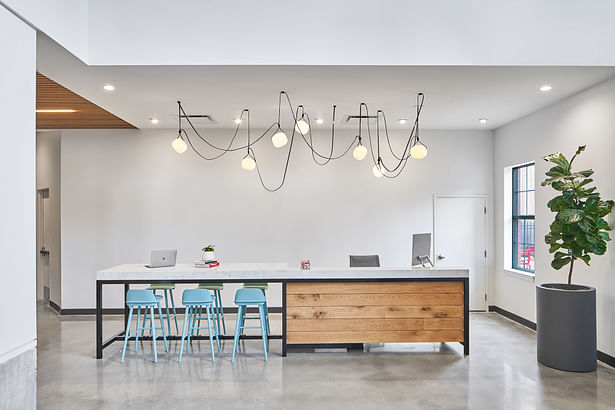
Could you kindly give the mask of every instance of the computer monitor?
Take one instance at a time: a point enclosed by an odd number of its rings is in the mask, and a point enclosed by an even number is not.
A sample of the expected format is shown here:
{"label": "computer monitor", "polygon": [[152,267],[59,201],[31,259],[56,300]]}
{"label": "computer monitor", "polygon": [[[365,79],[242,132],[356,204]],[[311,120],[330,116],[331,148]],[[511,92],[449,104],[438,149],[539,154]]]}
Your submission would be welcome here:
{"label": "computer monitor", "polygon": [[417,266],[419,265],[424,267],[428,265],[434,266],[430,259],[431,250],[431,233],[421,233],[419,234],[413,234],[412,239],[412,253],[411,266]]}

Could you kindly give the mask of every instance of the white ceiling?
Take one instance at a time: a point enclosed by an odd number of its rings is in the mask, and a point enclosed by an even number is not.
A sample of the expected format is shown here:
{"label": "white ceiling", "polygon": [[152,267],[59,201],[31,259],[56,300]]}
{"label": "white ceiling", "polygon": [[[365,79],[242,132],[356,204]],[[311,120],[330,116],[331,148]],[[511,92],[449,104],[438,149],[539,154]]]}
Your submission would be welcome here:
{"label": "white ceiling", "polygon": [[[332,105],[337,104],[338,127],[352,127],[342,120],[348,114],[358,114],[359,103],[366,102],[374,114],[378,108],[386,112],[390,128],[403,128],[396,120],[400,118],[413,118],[416,92],[425,93],[425,104],[421,120],[422,127],[429,129],[493,129],[517,119],[615,75],[615,67],[501,67],[451,66],[183,66],[87,66],[48,38],[39,34],[37,65],[41,73],[140,128],[175,128],[177,124],[177,102],[179,98],[189,114],[210,114],[218,123],[204,126],[214,128],[234,128],[232,120],[245,108],[250,108],[252,127],[267,127],[276,120],[278,93],[282,89],[288,92],[294,104],[303,104],[312,118],[323,117],[327,122],[319,127],[327,129],[330,123]],[[551,84],[553,89],[546,93],[539,90],[542,84]],[[104,84],[112,84],[117,88],[112,93],[103,90]],[[160,118],[160,123],[156,126],[147,121],[151,117]],[[487,125],[478,124],[478,118],[489,118]]]}

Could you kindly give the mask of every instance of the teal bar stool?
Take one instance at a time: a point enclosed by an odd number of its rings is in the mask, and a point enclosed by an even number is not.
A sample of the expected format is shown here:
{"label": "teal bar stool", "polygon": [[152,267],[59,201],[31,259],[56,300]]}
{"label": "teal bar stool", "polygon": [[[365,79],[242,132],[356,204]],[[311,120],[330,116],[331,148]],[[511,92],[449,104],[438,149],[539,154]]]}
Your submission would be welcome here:
{"label": "teal bar stool", "polygon": [[201,283],[198,285],[198,289],[205,289],[214,292],[214,308],[218,329],[222,326],[223,334],[226,334],[226,328],[222,301],[221,292],[223,288],[223,283]]}
{"label": "teal bar stool", "polygon": [[[268,283],[243,283],[243,288],[250,289],[258,289],[262,290],[262,291],[265,296],[265,310],[266,314],[267,332],[269,334],[271,333],[270,328],[268,313],[268,309],[266,301],[266,291],[268,288]],[[246,318],[250,319],[250,316]]]}
{"label": "teal bar stool", "polygon": [[[238,312],[232,356],[232,362],[234,362],[240,336],[243,332],[244,329],[256,328],[256,329],[260,328],[263,342],[265,360],[268,361],[268,342],[266,305],[265,295],[262,289],[254,288],[241,288],[236,291],[235,298],[235,302],[238,306]],[[259,313],[260,326],[245,326],[245,314],[249,305],[255,305],[258,307]]]}
{"label": "teal bar stool", "polygon": [[[218,350],[220,353],[220,344],[218,328],[212,317],[213,311],[213,300],[210,292],[205,289],[188,289],[183,291],[182,302],[186,308],[183,327],[179,359],[180,364],[182,360],[184,343],[187,340],[186,352],[188,352],[190,347],[190,339],[193,331],[201,329],[200,324],[196,327],[197,315],[200,315],[202,308],[205,308],[207,317],[209,337],[211,350],[212,361],[215,361],[215,356],[213,338],[215,337]],[[212,320],[214,323],[213,333],[212,331]]]}
{"label": "teal bar stool", "polygon": [[[171,283],[160,283],[156,284],[151,284],[147,289],[152,291],[156,296],[158,290],[162,290],[164,294],[166,312],[166,316],[168,328],[168,334],[171,335],[171,325],[169,307],[169,298],[170,298],[174,319],[176,330],[176,334],[180,334],[179,333],[177,318],[173,295],[173,291],[175,288],[175,284]],[[148,315],[146,311],[144,318],[144,325]],[[142,330],[141,336],[145,335],[144,334],[144,330]]]}
{"label": "teal bar stool", "polygon": [[[160,328],[155,328],[154,321],[150,320],[150,329],[152,336],[154,360],[157,364],[157,357],[156,340],[159,336],[155,333],[157,329],[161,329],[165,347],[165,351],[168,352],[168,345],[165,330],[161,306],[160,305],[161,296],[157,296],[150,290],[128,290],[126,297],[126,305],[130,307],[121,360],[123,364],[127,346],[128,338],[135,336],[135,353],[138,349],[138,344],[139,330],[143,330],[143,327],[139,327],[141,307],[150,312],[151,318],[154,318],[154,309],[157,308],[161,326]],[[130,332],[134,308],[137,308],[137,312],[136,329],[134,333]],[[145,318],[142,323],[145,324]]]}

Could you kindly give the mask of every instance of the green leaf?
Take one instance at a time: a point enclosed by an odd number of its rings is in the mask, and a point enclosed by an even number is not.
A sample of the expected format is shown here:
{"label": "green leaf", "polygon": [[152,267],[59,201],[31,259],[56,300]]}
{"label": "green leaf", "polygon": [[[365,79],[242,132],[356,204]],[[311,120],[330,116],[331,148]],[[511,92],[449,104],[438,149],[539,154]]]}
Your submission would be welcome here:
{"label": "green leaf", "polygon": [[551,262],[551,266],[555,269],[558,270],[560,269],[571,261],[571,257],[566,257],[564,258],[555,259]]}
{"label": "green leaf", "polygon": [[549,249],[549,253],[553,253],[558,249],[560,249],[562,245],[560,243],[554,242],[556,243],[552,243]]}
{"label": "green leaf", "polygon": [[594,253],[598,255],[603,255],[606,251],[606,242],[605,242],[601,240],[596,243],[590,243],[590,250]]}
{"label": "green leaf", "polygon": [[586,232],[590,232],[594,230],[594,225],[592,221],[586,215],[583,219],[578,222],[578,225],[580,229]]}
{"label": "green leaf", "polygon": [[571,165],[572,163],[577,156],[585,150],[586,146],[587,145],[583,145],[578,147],[577,150],[573,156],[570,162]]}
{"label": "green leaf", "polygon": [[563,168],[559,166],[554,166],[556,167],[553,167],[548,171],[544,174],[550,177],[558,177],[566,175],[567,171]]}
{"label": "green leaf", "polygon": [[559,233],[555,232],[551,232],[546,235],[545,236],[545,241],[547,244],[551,244],[555,243],[558,240],[562,238],[562,235]]}
{"label": "green leaf", "polygon": [[561,211],[556,215],[556,219],[560,220],[568,224],[574,223],[580,221],[583,217],[585,213],[582,209],[576,209],[565,209]]}
{"label": "green leaf", "polygon": [[579,258],[585,262],[589,267],[590,264],[591,256],[588,254],[583,254],[585,255],[581,255]]}
{"label": "green leaf", "polygon": [[598,229],[611,230],[611,229],[606,220],[602,218],[598,218],[596,222],[596,228]]}
{"label": "green leaf", "polygon": [[542,158],[546,161],[548,161],[554,163],[562,168],[566,170],[570,170],[570,165],[569,163],[563,155],[564,154],[558,153],[553,153]]}

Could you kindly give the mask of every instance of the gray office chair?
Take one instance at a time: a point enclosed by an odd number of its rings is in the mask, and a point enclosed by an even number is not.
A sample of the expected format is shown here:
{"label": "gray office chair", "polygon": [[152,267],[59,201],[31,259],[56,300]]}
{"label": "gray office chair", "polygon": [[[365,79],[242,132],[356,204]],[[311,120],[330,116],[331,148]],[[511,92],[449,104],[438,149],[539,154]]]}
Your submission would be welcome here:
{"label": "gray office chair", "polygon": [[379,255],[350,255],[350,267],[380,267]]}

